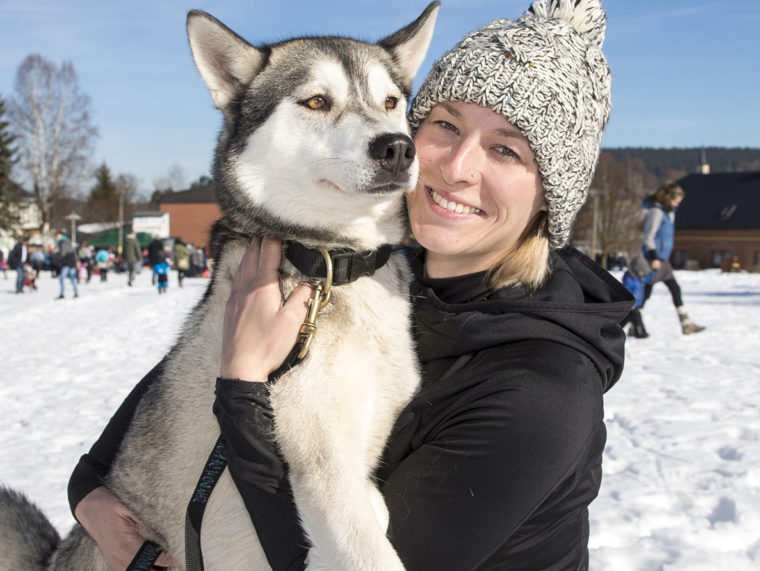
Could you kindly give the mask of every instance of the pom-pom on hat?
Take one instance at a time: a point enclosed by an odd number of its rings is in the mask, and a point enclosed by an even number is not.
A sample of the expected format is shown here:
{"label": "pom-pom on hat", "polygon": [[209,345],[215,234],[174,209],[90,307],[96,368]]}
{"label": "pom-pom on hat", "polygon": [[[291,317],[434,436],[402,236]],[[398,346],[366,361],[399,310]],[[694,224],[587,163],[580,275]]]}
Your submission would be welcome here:
{"label": "pom-pom on hat", "polygon": [[411,105],[409,119],[413,129],[417,129],[439,101],[458,101],[475,103],[492,109],[518,128],[528,140],[539,167],[548,208],[548,224],[550,248],[561,248],[568,240],[573,222],[587,195],[598,158],[601,139],[610,111],[611,81],[609,68],[601,49],[606,29],[606,16],[599,0],[536,0],[517,21],[499,19],[467,35],[434,65]]}

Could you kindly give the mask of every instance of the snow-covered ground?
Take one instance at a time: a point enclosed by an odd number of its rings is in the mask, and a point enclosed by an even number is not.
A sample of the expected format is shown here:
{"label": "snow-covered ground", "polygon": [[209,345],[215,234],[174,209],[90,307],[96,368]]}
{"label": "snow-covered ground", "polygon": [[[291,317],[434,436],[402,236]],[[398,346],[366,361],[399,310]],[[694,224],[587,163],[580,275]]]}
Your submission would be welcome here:
{"label": "snow-covered ground", "polygon": [[[599,498],[592,504],[590,552],[592,571],[760,570],[760,344],[756,339],[760,317],[760,274],[725,274],[712,270],[676,273],[693,320],[708,327],[700,334],[683,337],[666,287],[657,284],[644,316],[651,338],[628,340],[625,375],[606,397],[608,440],[604,461],[604,480]],[[125,275],[111,275],[107,283],[81,284],[79,299],[55,300],[59,283],[43,273],[37,292],[15,295],[13,272],[0,286],[0,482],[23,491],[41,506],[62,533],[74,523],[66,503],[66,482],[80,455],[89,448],[127,392],[170,348],[184,318],[202,294],[208,281],[189,278],[180,290],[173,273],[168,293],[160,297],[150,283],[150,273],[143,271],[134,288],[127,288]]]}

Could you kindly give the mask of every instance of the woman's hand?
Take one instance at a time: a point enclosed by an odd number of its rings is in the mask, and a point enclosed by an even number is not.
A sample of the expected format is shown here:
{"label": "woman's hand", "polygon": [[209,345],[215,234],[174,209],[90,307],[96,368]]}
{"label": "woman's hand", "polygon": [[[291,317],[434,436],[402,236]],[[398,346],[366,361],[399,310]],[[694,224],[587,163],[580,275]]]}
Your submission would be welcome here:
{"label": "woman's hand", "polygon": [[660,269],[661,267],[661,262],[659,259],[655,259],[650,264],[652,269],[656,271]]}
{"label": "woman's hand", "polygon": [[[93,538],[103,553],[110,568],[114,571],[122,571],[128,567],[145,540],[137,531],[138,524],[145,527],[131,510],[124,505],[114,494],[104,487],[98,487],[84,497],[77,505],[75,509],[76,518]],[[155,566],[170,567],[178,566],[164,552],[156,559]]]}
{"label": "woman's hand", "polygon": [[287,301],[283,301],[280,289],[278,269],[280,264],[282,247],[280,241],[264,238],[260,245],[255,238],[243,257],[232,283],[230,296],[226,306],[223,329],[222,359],[220,377],[265,382],[269,374],[277,369],[286,359],[296,342],[301,325],[305,318],[311,291],[309,284],[302,284],[292,292]]}

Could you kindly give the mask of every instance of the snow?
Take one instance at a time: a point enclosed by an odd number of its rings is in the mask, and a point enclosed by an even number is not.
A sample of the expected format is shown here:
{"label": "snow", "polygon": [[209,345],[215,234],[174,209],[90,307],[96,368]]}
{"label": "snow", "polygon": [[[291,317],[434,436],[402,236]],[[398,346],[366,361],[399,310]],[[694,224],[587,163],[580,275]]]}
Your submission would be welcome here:
{"label": "snow", "polygon": [[[703,333],[683,337],[667,288],[657,284],[643,314],[650,338],[628,340],[624,375],[605,397],[608,436],[601,493],[590,509],[590,566],[593,571],[743,570],[760,568],[760,362],[756,332],[760,317],[760,274],[726,274],[711,270],[676,273],[692,320],[708,327]],[[73,300],[67,283],[67,299],[57,301],[58,282],[43,273],[36,292],[14,295],[14,272],[0,286],[0,482],[23,491],[38,504],[63,534],[74,524],[66,500],[66,483],[80,455],[87,451],[131,387],[168,351],[186,315],[203,294],[208,280],[188,278],[180,289],[172,273],[168,294],[159,296],[150,283],[150,273],[143,270],[133,288],[126,287],[126,275],[110,274],[108,281],[80,285],[80,297]]]}

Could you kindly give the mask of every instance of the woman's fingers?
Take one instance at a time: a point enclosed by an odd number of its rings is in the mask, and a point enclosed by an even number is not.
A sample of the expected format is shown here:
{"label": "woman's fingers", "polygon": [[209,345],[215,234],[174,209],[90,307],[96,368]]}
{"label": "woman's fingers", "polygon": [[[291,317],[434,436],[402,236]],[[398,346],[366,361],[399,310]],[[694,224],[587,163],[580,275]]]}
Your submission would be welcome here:
{"label": "woman's fingers", "polygon": [[277,282],[279,274],[278,272],[282,255],[282,245],[280,241],[270,238],[264,238],[261,243],[260,254],[258,268],[260,273],[260,277],[264,280],[269,280],[273,279]]}
{"label": "woman's fingers", "polygon": [[222,359],[220,375],[225,378],[235,378],[252,381],[266,381],[269,374],[281,365],[296,343],[299,329],[306,316],[308,299],[311,291],[309,285],[303,284],[294,290],[287,302],[283,301],[280,288],[279,271],[282,248],[280,241],[272,239],[263,239],[261,244],[252,244],[245,253],[233,282],[225,313],[223,328]]}
{"label": "woman's fingers", "polygon": [[260,243],[258,238],[254,237],[242,258],[239,266],[233,278],[232,285],[232,289],[236,290],[244,287],[253,280],[256,276],[259,263],[260,253]]}

